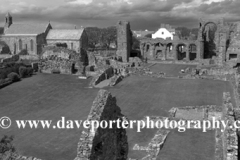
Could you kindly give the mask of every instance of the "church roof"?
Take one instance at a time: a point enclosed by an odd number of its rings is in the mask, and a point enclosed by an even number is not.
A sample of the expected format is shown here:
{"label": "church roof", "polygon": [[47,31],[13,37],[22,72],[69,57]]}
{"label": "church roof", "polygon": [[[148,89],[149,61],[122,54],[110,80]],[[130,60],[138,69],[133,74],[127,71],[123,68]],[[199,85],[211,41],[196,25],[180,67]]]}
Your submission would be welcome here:
{"label": "church roof", "polygon": [[4,34],[7,35],[15,35],[22,34],[20,35],[29,34],[36,34],[34,35],[40,34],[45,32],[49,24],[48,25],[46,24],[39,24],[35,23],[37,24],[13,24],[7,29],[6,30]]}
{"label": "church roof", "polygon": [[83,32],[84,30],[84,28],[80,28],[82,29],[51,29],[48,34],[46,39],[49,40],[80,40]]}

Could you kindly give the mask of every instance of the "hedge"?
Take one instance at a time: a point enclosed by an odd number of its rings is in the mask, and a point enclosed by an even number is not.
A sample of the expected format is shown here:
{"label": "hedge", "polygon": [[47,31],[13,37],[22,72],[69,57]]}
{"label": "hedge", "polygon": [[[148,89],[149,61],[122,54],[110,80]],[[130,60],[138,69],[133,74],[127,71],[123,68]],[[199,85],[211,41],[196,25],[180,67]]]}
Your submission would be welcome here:
{"label": "hedge", "polygon": [[7,77],[13,82],[15,82],[20,81],[20,77],[17,73],[13,72],[10,73],[10,75],[9,73]]}

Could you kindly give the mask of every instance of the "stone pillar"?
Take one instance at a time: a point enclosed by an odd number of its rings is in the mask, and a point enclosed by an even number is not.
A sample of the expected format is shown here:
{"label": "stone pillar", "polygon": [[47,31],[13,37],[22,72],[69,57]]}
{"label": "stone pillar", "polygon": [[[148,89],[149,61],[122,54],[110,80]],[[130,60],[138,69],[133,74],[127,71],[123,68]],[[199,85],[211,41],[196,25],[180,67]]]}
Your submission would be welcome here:
{"label": "stone pillar", "polygon": [[197,48],[197,59],[199,60],[204,59],[204,40],[202,39],[200,40],[199,41]]}
{"label": "stone pillar", "polygon": [[167,45],[164,45],[163,50],[163,56],[164,54],[163,60],[166,60],[167,58]]}
{"label": "stone pillar", "polygon": [[156,46],[155,45],[151,45],[149,53],[149,59],[151,60],[155,60],[156,59],[155,56],[156,53],[155,52]]}
{"label": "stone pillar", "polygon": [[187,45],[186,48],[186,61],[190,61],[190,48],[189,47],[191,46]]}
{"label": "stone pillar", "polygon": [[143,58],[145,58],[145,57],[144,50],[145,52],[144,48],[144,44],[140,44],[140,50],[142,59]]}
{"label": "stone pillar", "polygon": [[177,50],[177,44],[173,44],[173,52],[172,50],[174,57],[174,61],[178,61],[178,57],[177,53],[178,55]]}

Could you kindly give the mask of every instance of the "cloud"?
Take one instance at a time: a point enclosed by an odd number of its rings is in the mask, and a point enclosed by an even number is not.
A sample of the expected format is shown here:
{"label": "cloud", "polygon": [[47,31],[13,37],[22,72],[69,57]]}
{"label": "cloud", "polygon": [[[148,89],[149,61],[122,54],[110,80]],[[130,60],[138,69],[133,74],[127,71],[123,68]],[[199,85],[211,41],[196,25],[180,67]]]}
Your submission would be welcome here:
{"label": "cloud", "polygon": [[120,20],[129,20],[133,29],[150,29],[154,30],[161,25],[159,23],[168,23],[175,26],[181,26],[194,27],[198,26],[198,19],[202,17],[205,18],[219,18],[223,17],[227,20],[238,20],[240,16],[239,8],[240,4],[240,0],[148,0],[150,1],[142,0],[58,0],[58,4],[55,0],[44,0],[40,1],[36,0],[23,0],[19,2],[18,0],[1,0],[3,5],[0,6],[0,18],[4,20],[4,16],[9,10],[13,15],[14,21],[32,21],[47,22],[50,20],[55,23],[56,27],[61,27],[61,22],[63,27],[76,25],[79,26],[97,26],[102,27],[114,25]]}

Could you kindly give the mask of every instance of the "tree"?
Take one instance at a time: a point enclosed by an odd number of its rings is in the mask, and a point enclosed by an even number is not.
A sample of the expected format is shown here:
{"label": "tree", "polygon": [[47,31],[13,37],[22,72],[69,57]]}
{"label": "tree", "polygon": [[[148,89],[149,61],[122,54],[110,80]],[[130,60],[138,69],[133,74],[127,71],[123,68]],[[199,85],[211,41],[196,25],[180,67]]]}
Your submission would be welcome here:
{"label": "tree", "polygon": [[[8,151],[15,152],[15,147],[13,146],[12,142],[14,138],[13,136],[7,136],[5,135],[0,141],[0,154],[3,154]],[[0,158],[1,160],[1,156]]]}
{"label": "tree", "polygon": [[192,39],[193,39],[193,38],[198,36],[198,29],[196,28],[191,29],[184,27],[177,27],[176,30],[176,32],[180,33],[179,34],[179,38],[182,39],[190,39],[188,38]]}
{"label": "tree", "polygon": [[132,48],[133,50],[138,49],[140,49],[140,43],[139,39],[138,39],[134,36],[132,36]]}
{"label": "tree", "polygon": [[110,27],[102,29],[101,41],[102,45],[106,47],[108,50],[110,46],[110,45],[112,42],[116,43],[117,39],[117,28],[113,26],[111,27]]}
{"label": "tree", "polygon": [[115,26],[111,26],[111,27],[104,28],[90,27],[86,28],[86,30],[88,37],[89,41],[88,39],[90,48],[96,48],[94,47],[98,44],[100,44],[101,48],[105,48],[109,49],[110,44],[117,41],[117,30]]}
{"label": "tree", "polygon": [[96,27],[88,27],[87,29],[86,27],[86,31],[88,38],[88,44],[90,48],[95,48],[96,45],[100,42],[101,34],[101,29]]}

